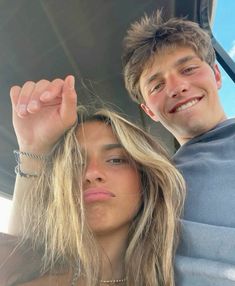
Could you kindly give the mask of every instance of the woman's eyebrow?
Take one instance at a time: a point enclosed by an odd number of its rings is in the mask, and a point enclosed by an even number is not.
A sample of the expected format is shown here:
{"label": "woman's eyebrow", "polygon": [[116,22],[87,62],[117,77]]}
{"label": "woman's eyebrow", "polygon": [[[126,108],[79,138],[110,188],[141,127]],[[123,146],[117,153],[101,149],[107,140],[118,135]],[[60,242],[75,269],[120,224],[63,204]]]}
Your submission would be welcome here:
{"label": "woman's eyebrow", "polygon": [[106,151],[118,148],[123,148],[123,146],[119,143],[110,143],[112,144],[107,144],[103,145],[102,149]]}
{"label": "woman's eyebrow", "polygon": [[[123,146],[119,143],[112,143],[108,144],[105,144],[101,146],[101,150],[103,151],[107,151],[115,149],[124,149]],[[81,147],[80,150],[83,155],[86,154],[86,149],[83,147]]]}

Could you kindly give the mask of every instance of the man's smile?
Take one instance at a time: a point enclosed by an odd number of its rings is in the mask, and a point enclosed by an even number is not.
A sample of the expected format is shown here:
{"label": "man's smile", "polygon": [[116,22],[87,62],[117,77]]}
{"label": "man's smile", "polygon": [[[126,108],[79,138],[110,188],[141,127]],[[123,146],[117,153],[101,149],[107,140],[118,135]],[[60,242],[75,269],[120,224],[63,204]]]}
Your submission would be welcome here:
{"label": "man's smile", "polygon": [[182,111],[191,107],[198,103],[203,97],[203,96],[199,97],[195,97],[190,99],[185,100],[182,102],[177,103],[170,111],[170,113],[174,113],[177,112]]}

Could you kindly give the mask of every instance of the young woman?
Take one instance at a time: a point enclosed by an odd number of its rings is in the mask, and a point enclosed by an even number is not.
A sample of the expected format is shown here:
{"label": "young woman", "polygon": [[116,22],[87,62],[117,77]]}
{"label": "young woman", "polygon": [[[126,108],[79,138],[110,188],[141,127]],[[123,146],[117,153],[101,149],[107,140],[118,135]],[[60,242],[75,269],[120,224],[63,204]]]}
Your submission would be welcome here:
{"label": "young woman", "polygon": [[[72,78],[68,77],[62,84],[61,94],[59,98],[57,84],[50,84],[50,99],[43,101],[42,92],[35,95],[35,88],[30,90],[27,106],[38,96],[41,101],[40,107],[33,110],[28,109],[24,114],[20,112],[19,102],[27,97],[27,83],[21,88],[15,88],[11,95],[14,109],[14,123],[20,149],[16,154],[18,158],[16,187],[14,201],[14,208],[10,230],[12,234],[22,237],[18,251],[26,245],[33,249],[37,261],[27,275],[20,272],[14,276],[14,269],[7,273],[11,283],[5,281],[5,285],[67,285],[71,286],[118,285],[139,286],[174,285],[173,264],[174,253],[178,238],[178,224],[184,198],[184,183],[182,177],[170,162],[165,152],[155,140],[141,129],[117,114],[107,110],[100,110],[89,116],[79,109],[76,123],[68,119],[76,107],[64,116],[60,122],[56,122],[54,129],[38,124],[38,121],[47,119],[55,110],[53,106],[57,106],[57,112],[68,106],[63,106],[63,100],[74,101],[74,96],[70,95]],[[29,125],[33,123],[36,130],[23,132],[21,128],[23,122]],[[15,227],[16,217],[21,217],[22,222]],[[66,127],[62,122],[69,122]],[[63,126],[59,132],[58,126]],[[31,146],[29,151],[25,148]]]}

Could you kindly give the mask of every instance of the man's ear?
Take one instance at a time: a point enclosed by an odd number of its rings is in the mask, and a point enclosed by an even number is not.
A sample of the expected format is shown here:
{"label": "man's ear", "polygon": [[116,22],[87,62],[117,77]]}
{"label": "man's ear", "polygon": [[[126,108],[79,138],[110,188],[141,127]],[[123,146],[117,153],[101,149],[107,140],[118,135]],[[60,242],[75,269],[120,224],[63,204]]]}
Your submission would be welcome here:
{"label": "man's ear", "polygon": [[222,84],[222,80],[221,75],[219,68],[217,64],[215,64],[214,67],[215,81],[216,79],[217,88],[220,89]]}
{"label": "man's ear", "polygon": [[157,122],[158,121],[159,121],[158,117],[154,114],[150,108],[143,103],[139,105],[141,106],[141,107],[146,114],[153,120]]}

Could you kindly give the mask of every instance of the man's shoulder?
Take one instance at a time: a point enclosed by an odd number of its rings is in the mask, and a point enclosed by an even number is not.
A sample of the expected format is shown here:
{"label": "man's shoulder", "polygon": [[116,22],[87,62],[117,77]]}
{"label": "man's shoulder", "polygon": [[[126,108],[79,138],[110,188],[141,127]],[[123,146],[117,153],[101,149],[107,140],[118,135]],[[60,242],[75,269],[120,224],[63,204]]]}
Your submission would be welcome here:
{"label": "man's shoulder", "polygon": [[203,149],[205,150],[211,148],[213,142],[213,147],[216,148],[220,148],[220,145],[224,145],[227,141],[231,143],[230,138],[233,137],[235,138],[235,118],[231,118],[224,121],[217,125],[212,129],[198,136],[193,138],[180,147],[173,156],[174,161],[181,157],[194,156],[195,156],[195,152],[196,152]]}

